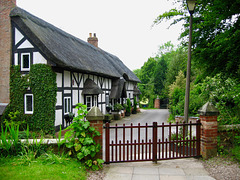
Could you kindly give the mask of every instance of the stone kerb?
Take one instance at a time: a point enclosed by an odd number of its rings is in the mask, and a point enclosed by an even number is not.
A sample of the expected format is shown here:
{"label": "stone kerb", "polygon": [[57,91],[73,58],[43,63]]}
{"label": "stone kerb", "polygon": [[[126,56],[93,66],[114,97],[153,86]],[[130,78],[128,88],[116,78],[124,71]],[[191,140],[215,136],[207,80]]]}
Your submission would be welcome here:
{"label": "stone kerb", "polygon": [[99,136],[94,137],[94,139],[96,143],[101,145],[101,149],[99,153],[98,152],[97,157],[101,159],[103,158],[102,153],[102,149],[103,141],[102,143],[103,136],[102,138],[103,128],[103,124],[104,116],[100,110],[99,109],[99,108],[94,106],[94,107],[91,108],[86,117],[86,119],[90,122],[90,126],[95,128],[96,130],[100,132],[101,135]]}
{"label": "stone kerb", "polygon": [[201,128],[201,154],[204,159],[208,159],[209,158],[217,155],[217,142],[218,128],[217,119],[219,112],[210,102],[207,102],[198,112],[200,115],[200,120],[202,125]]}

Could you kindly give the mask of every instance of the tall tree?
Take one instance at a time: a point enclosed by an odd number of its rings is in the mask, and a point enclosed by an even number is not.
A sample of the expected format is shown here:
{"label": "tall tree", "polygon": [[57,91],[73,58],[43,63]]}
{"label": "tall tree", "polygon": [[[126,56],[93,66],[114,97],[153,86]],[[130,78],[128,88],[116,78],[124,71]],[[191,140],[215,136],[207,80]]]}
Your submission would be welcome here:
{"label": "tall tree", "polygon": [[154,75],[153,74],[154,78],[154,90],[155,94],[163,96],[163,94],[164,84],[166,79],[167,65],[166,61],[165,60],[163,55],[157,62],[157,64],[155,68]]}
{"label": "tall tree", "polygon": [[[197,0],[197,3],[194,15],[193,24],[193,45],[194,49],[193,54],[193,59],[199,67],[203,69],[206,75],[210,75],[212,76],[220,72],[226,75],[234,77],[240,79],[240,59],[239,55],[240,49],[240,0],[211,0],[213,1],[205,0]],[[156,24],[160,23],[165,19],[174,19],[172,24],[176,24],[180,21],[184,21],[184,31],[181,35],[184,44],[186,43],[189,30],[189,15],[186,4],[185,0],[176,0],[180,5],[178,9],[173,9],[158,16],[154,23]]]}

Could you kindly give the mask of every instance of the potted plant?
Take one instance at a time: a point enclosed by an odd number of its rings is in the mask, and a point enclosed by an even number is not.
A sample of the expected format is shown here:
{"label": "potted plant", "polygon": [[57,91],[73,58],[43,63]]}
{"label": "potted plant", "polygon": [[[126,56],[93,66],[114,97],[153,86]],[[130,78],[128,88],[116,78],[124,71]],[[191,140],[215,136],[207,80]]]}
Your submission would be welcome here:
{"label": "potted plant", "polygon": [[125,112],[128,106],[127,104],[123,104],[123,105]]}
{"label": "potted plant", "polygon": [[123,106],[121,104],[117,103],[114,105],[114,110],[113,115],[114,113],[114,119],[117,120],[121,119],[121,111],[123,108]]}
{"label": "potted plant", "polygon": [[132,114],[136,114],[137,112],[137,104],[136,97],[134,97],[134,102]]}
{"label": "potted plant", "polygon": [[124,115],[129,116],[130,116],[131,112],[131,102],[129,98],[128,97],[127,102],[126,114]]}

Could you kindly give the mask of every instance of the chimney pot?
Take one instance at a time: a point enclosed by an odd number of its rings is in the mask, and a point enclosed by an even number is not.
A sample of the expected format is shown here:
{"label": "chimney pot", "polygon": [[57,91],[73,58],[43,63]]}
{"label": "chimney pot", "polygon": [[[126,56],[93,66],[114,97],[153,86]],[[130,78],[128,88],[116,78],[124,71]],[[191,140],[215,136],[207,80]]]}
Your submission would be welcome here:
{"label": "chimney pot", "polygon": [[92,38],[92,33],[89,33],[89,38],[87,39],[88,43],[89,43],[98,48],[98,38],[96,37],[96,33],[93,33],[93,37]]}

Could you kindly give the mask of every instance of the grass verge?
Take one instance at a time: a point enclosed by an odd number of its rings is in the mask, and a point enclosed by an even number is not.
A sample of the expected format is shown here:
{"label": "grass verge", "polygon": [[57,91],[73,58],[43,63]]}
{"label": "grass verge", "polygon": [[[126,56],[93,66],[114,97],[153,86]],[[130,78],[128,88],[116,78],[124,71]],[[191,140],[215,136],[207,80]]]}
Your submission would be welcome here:
{"label": "grass verge", "polygon": [[52,154],[44,154],[36,159],[32,159],[27,157],[19,156],[21,157],[9,157],[5,158],[1,157],[0,160],[0,180],[22,179],[27,180],[33,179],[40,180],[44,179],[59,180],[63,179],[65,180],[72,179],[87,180],[87,173],[84,167],[76,160],[69,158],[62,157]]}

